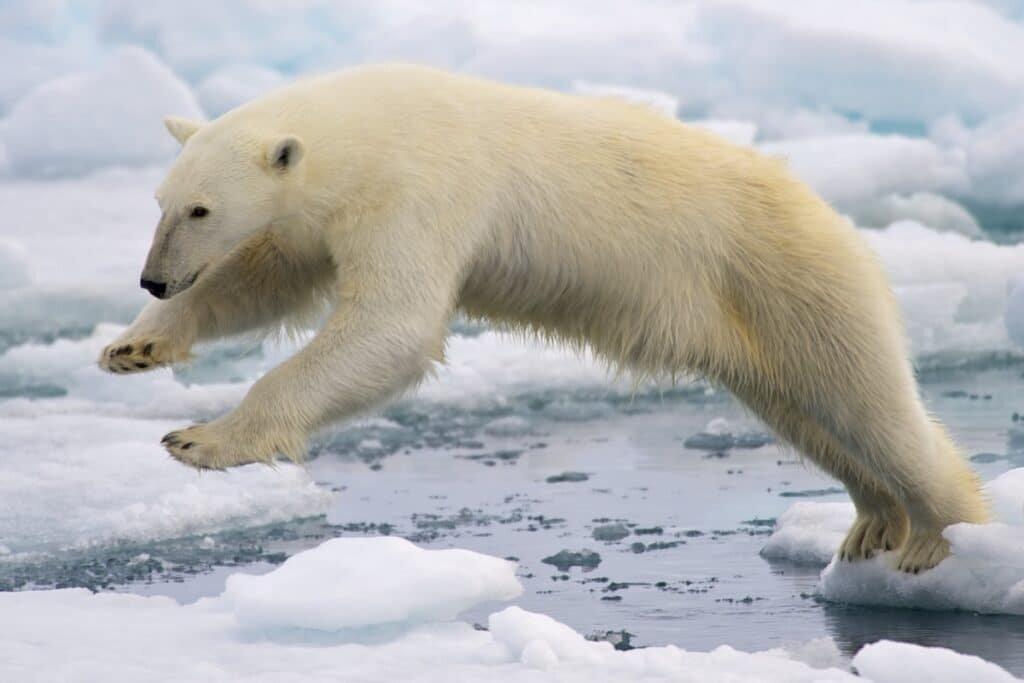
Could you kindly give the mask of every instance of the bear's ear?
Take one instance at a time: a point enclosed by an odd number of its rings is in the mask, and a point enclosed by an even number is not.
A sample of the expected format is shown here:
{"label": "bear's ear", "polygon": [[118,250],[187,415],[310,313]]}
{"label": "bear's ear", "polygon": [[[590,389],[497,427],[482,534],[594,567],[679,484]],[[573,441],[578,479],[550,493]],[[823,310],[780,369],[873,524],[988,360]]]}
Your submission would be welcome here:
{"label": "bear's ear", "polygon": [[164,118],[164,123],[166,127],[171,134],[180,144],[184,145],[189,138],[203,125],[199,122],[193,121],[178,117],[172,116],[168,116]]}
{"label": "bear's ear", "polygon": [[304,153],[304,146],[302,140],[294,135],[285,135],[274,140],[268,145],[266,161],[270,167],[277,170],[289,170],[294,167],[302,160]]}

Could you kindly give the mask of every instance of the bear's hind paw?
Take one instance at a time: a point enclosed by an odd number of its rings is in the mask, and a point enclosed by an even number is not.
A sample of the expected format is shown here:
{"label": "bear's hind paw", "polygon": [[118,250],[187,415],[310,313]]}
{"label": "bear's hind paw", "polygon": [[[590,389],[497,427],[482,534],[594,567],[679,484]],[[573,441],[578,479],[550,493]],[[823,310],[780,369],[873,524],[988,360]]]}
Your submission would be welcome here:
{"label": "bear's hind paw", "polygon": [[172,458],[184,464],[199,470],[209,470],[222,471],[228,468],[258,462],[266,462],[272,465],[272,459],[262,459],[253,457],[239,450],[239,443],[229,439],[221,439],[215,426],[208,425],[195,425],[186,429],[171,432],[164,436],[161,443]]}
{"label": "bear's hind paw", "polygon": [[939,531],[912,534],[900,555],[896,567],[901,571],[916,574],[936,566],[950,554],[950,544]]}
{"label": "bear's hind paw", "polygon": [[869,559],[881,552],[894,550],[900,547],[906,537],[908,524],[904,516],[859,515],[839,548],[838,555],[840,560],[851,562]]}

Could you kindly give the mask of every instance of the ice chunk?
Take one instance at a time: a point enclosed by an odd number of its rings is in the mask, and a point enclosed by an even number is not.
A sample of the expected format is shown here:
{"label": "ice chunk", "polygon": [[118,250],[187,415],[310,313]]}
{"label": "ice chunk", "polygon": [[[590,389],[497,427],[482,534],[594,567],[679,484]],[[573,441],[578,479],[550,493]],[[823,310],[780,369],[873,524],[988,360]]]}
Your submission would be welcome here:
{"label": "ice chunk", "polygon": [[995,479],[986,483],[985,487],[996,518],[1012,525],[1024,528],[1024,468],[1018,468],[1002,474]]}
{"label": "ice chunk", "polygon": [[[1024,467],[1006,473],[986,484],[985,489],[999,522],[983,525],[959,524],[947,528],[943,533],[950,542],[952,555],[934,568],[918,575],[905,574],[892,569],[893,553],[884,553],[871,560],[849,563],[833,559],[822,574],[818,592],[828,600],[861,604],[911,607],[940,610],[953,609],[1006,614],[1024,614]],[[854,517],[853,505],[846,503],[805,503],[797,503],[779,518],[776,530],[762,551],[764,557],[811,564],[827,562],[835,552]]]}
{"label": "ice chunk", "polygon": [[202,107],[211,117],[215,117],[263,94],[281,85],[284,81],[283,76],[277,71],[256,65],[238,64],[219,69],[202,81],[198,87],[196,93]]}
{"label": "ice chunk", "polygon": [[202,119],[202,113],[189,88],[152,54],[138,47],[125,47],[114,52],[98,70],[65,76],[41,85],[16,103],[3,127],[3,141],[7,148],[9,173],[17,175],[50,176],[81,173],[101,166],[145,164],[166,161],[177,151],[178,145],[162,128],[163,116],[170,114]]}
{"label": "ice chunk", "polygon": [[526,611],[518,607],[512,606],[491,615],[488,620],[488,627],[495,641],[504,645],[510,652],[512,656],[518,659],[524,655],[524,650],[537,641],[545,643],[557,659],[572,660],[586,659],[591,653],[609,654],[615,650],[608,642],[591,642],[568,626],[557,621],[546,615]]}
{"label": "ice chunk", "polygon": [[461,549],[424,550],[397,536],[376,538],[337,538],[291,557],[275,571],[261,576],[235,574],[228,578],[224,595],[240,624],[252,629],[304,629],[335,631],[371,626],[450,620],[466,609],[482,602],[513,599],[522,592],[512,562]]}
{"label": "ice chunk", "polygon": [[800,502],[793,505],[778,518],[775,531],[761,551],[762,556],[768,559],[810,564],[827,564],[832,557],[855,519],[855,510],[852,503],[828,503]]}
{"label": "ice chunk", "polygon": [[904,683],[911,680],[928,681],[932,683],[960,683],[967,681],[974,683],[1019,683],[1019,679],[1013,676],[1000,667],[975,656],[962,654],[941,647],[926,647],[905,643],[884,640],[864,646],[851,662],[862,678],[877,683]]}
{"label": "ice chunk", "polygon": [[917,575],[895,571],[892,567],[893,553],[885,553],[871,560],[852,563],[833,561],[822,574],[818,591],[825,599],[844,603],[909,607],[937,610],[965,610],[983,613],[1024,615],[1024,528],[1002,524],[974,525],[959,524],[947,528],[944,534],[951,544],[952,555],[934,568]]}

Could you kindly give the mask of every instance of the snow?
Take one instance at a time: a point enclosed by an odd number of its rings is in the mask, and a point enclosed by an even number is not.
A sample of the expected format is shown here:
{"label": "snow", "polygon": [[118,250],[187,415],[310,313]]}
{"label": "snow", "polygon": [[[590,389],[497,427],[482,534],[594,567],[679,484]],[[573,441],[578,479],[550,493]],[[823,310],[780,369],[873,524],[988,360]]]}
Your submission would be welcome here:
{"label": "snow", "polygon": [[856,604],[896,606],[936,610],[961,610],[992,614],[1024,615],[1024,467],[1004,473],[984,486],[998,521],[982,525],[959,524],[948,527],[943,533],[951,545],[951,556],[934,568],[918,575],[905,574],[892,569],[893,553],[883,553],[870,560],[851,563],[841,562],[833,557],[855,515],[852,503],[797,503],[778,519],[777,528],[761,552],[766,558],[809,564],[828,564],[821,576],[818,592],[826,600]]}
{"label": "snow", "polygon": [[523,590],[515,577],[515,563],[461,549],[424,550],[401,538],[337,538],[289,558],[279,569],[262,576],[235,574],[228,579],[224,595],[239,622],[248,628],[269,629],[303,629],[338,631],[363,627],[451,620],[464,610],[485,601],[507,601],[519,596]]}
{"label": "snow", "polygon": [[745,653],[723,645],[710,652],[689,652],[670,645],[618,652],[608,642],[592,642],[552,617],[510,606],[487,617],[487,631],[453,619],[461,611],[490,601],[514,599],[520,590],[510,562],[462,550],[422,550],[400,539],[381,538],[338,538],[299,554],[263,577],[232,575],[223,594],[183,606],[166,597],[87,592],[81,589],[0,593],[0,611],[15,618],[0,620],[0,678],[19,681],[90,680],[415,681],[486,680],[521,681],[699,681],[818,682],[890,681],[909,671],[934,671],[937,680],[1004,681],[1016,680],[994,665],[944,649],[884,642],[867,646],[853,659],[860,678],[837,667],[813,667],[801,659],[835,663],[835,644],[826,639],[758,653]]}
{"label": "snow", "polygon": [[13,175],[46,176],[82,173],[97,167],[114,164],[138,165],[167,160],[176,152],[178,144],[160,128],[162,117],[170,114],[202,119],[202,114],[190,89],[156,58],[141,48],[126,47],[113,52],[98,70],[62,76],[42,84],[17,102],[5,121],[2,134],[7,156],[7,171]]}

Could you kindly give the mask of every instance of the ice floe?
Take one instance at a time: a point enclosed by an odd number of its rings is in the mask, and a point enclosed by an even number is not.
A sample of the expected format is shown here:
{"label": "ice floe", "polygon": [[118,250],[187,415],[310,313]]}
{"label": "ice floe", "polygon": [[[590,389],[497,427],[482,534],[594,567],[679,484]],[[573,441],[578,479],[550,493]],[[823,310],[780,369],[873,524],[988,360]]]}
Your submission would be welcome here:
{"label": "ice floe", "polygon": [[224,594],[241,625],[263,629],[308,629],[324,631],[338,631],[363,627],[451,620],[466,609],[482,602],[512,600],[523,591],[515,576],[515,563],[461,549],[424,550],[404,539],[396,538],[337,538],[289,558],[280,568],[268,574],[257,576],[238,574],[229,577]]}
{"label": "ice floe", "polygon": [[855,516],[852,503],[797,503],[778,519],[776,530],[761,552],[767,559],[812,564],[828,564],[821,576],[818,592],[825,600],[870,605],[898,606],[938,610],[965,610],[983,613],[1024,615],[1024,467],[1004,473],[985,485],[985,491],[991,502],[997,521],[983,525],[959,524],[948,527],[943,533],[950,542],[952,555],[934,568],[917,576],[895,571],[892,566],[894,553],[883,553],[870,560],[851,563],[838,561],[833,556]]}

